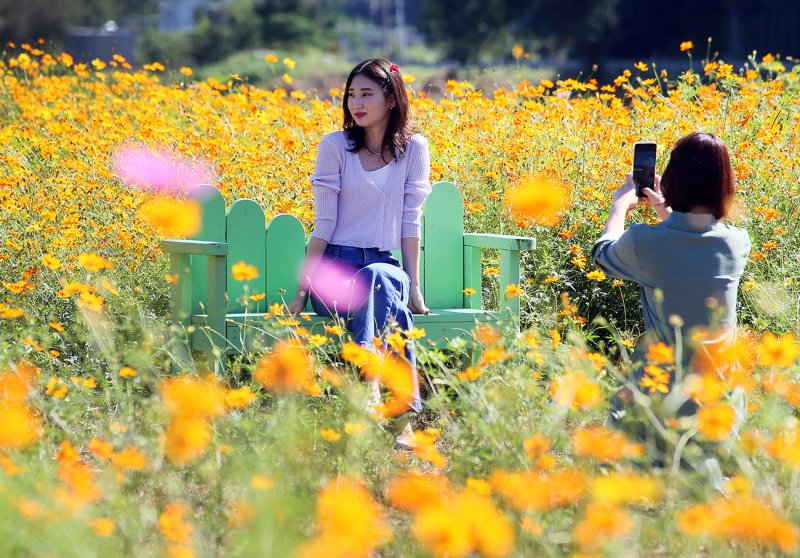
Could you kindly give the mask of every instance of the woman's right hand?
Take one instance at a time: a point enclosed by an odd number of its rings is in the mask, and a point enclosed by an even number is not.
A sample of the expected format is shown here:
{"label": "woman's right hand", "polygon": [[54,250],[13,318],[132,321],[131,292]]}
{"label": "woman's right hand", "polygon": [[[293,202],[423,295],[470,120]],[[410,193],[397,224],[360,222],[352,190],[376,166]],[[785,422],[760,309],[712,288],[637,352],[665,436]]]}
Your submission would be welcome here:
{"label": "woman's right hand", "polygon": [[661,188],[661,176],[655,174],[654,189],[647,188],[643,188],[642,191],[645,195],[648,202],[655,210],[660,219],[665,220],[673,210],[665,205],[665,198],[662,193]]}
{"label": "woman's right hand", "polygon": [[303,311],[307,305],[308,295],[305,291],[298,290],[289,304],[287,308],[289,313],[293,315],[297,315]]}

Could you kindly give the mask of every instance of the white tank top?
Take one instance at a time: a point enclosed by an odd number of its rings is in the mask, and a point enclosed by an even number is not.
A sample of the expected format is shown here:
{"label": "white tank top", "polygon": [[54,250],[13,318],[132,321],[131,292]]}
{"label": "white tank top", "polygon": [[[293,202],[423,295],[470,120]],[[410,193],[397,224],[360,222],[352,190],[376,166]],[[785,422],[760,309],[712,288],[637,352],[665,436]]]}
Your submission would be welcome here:
{"label": "white tank top", "polygon": [[365,171],[369,179],[377,186],[382,190],[384,189],[389,175],[389,171],[390,163],[378,169],[369,171]]}

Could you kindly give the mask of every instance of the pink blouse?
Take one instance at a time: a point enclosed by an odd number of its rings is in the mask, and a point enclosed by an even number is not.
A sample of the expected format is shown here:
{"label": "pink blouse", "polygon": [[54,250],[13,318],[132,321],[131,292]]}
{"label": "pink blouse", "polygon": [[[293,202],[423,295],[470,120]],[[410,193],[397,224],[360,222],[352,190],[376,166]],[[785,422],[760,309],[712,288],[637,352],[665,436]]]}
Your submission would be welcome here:
{"label": "pink blouse", "polygon": [[348,141],[344,130],[325,135],[319,145],[314,174],[311,179],[316,211],[315,224],[312,235],[334,244],[388,250],[400,249],[400,238],[420,237],[422,206],[431,189],[429,181],[430,159],[427,140],[418,134],[411,137],[404,156],[390,162],[385,185],[382,189],[372,181],[362,167],[358,154],[347,151]]}

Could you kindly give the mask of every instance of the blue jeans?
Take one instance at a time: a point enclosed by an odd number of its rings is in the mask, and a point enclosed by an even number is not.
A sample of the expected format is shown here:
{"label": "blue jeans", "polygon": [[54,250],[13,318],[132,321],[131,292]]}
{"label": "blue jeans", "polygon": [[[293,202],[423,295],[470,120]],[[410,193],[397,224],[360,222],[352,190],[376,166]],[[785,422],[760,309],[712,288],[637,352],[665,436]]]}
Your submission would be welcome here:
{"label": "blue jeans", "polygon": [[[329,244],[324,253],[322,264],[333,263],[340,269],[346,269],[348,275],[352,273],[353,283],[363,287],[365,295],[362,303],[354,304],[347,309],[346,317],[346,327],[352,333],[355,343],[371,351],[375,350],[372,340],[386,333],[394,322],[401,330],[410,331],[413,327],[413,316],[408,307],[410,287],[410,279],[390,252],[376,248],[362,248]],[[408,338],[405,347],[405,356],[411,365],[414,388],[413,410],[419,412],[421,408],[414,342]],[[310,296],[313,309],[319,316],[334,317],[336,308],[331,308],[316,296],[312,285]]]}

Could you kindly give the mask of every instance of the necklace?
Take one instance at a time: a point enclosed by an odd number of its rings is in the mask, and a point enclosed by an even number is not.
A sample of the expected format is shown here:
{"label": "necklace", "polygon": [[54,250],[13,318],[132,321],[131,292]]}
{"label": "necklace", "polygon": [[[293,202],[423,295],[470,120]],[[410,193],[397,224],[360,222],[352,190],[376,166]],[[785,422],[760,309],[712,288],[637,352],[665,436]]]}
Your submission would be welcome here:
{"label": "necklace", "polygon": [[374,151],[368,146],[366,142],[364,144],[364,148],[370,153],[373,155],[379,155],[381,151],[382,150]]}

